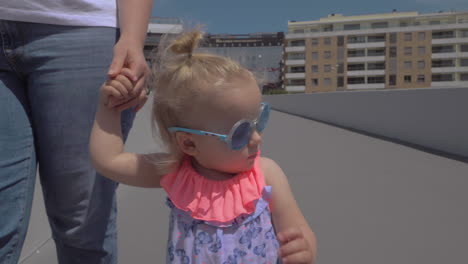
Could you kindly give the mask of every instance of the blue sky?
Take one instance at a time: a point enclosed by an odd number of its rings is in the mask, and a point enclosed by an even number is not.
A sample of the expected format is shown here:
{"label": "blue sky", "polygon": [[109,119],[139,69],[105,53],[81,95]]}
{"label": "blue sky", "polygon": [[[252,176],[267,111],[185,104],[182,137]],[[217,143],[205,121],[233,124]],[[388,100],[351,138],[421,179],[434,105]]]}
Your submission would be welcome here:
{"label": "blue sky", "polygon": [[321,1],[299,0],[230,0],[154,0],[152,16],[171,17],[181,18],[190,25],[197,24],[206,24],[205,31],[212,33],[243,33],[266,32],[287,31],[287,20],[314,20],[332,13],[340,13],[344,15],[351,15],[390,12],[394,9],[401,11],[418,11],[422,13],[427,13],[440,11],[461,10],[468,11],[468,0],[387,0],[383,1],[375,0],[333,0]]}

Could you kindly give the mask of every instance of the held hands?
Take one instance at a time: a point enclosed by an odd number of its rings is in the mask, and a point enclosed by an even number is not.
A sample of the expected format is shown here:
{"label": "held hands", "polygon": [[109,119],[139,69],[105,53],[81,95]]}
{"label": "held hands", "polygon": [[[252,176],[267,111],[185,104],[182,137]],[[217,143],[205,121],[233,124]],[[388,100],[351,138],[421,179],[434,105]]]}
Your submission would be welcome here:
{"label": "held hands", "polygon": [[132,72],[127,68],[122,69],[120,74],[116,75],[115,77],[108,80],[102,85],[100,93],[100,100],[102,104],[111,109],[115,109],[119,112],[129,108],[134,107],[134,111],[137,112],[141,109],[147,100],[148,96],[147,91],[143,89],[145,78],[143,77],[136,81],[132,81]]}
{"label": "held hands", "polygon": [[[108,72],[109,81],[106,84],[116,80],[118,76],[123,75],[129,80],[134,87],[127,91],[133,91],[127,95],[124,91],[120,97],[112,96],[107,101],[111,107],[117,107],[116,109],[120,111],[134,106],[135,113],[143,107],[147,99],[147,91],[145,91],[146,79],[149,74],[149,68],[144,56],[142,44],[135,41],[133,37],[126,37],[122,35],[114,47],[113,52],[113,59]],[[129,84],[120,77],[119,80],[122,84]],[[123,85],[126,88],[130,88],[127,86]]]}
{"label": "held hands", "polygon": [[308,242],[304,236],[300,228],[294,227],[295,228],[290,228],[283,231],[278,234],[277,237],[281,245],[279,250],[279,254],[284,264],[312,264],[314,259],[312,249]]}

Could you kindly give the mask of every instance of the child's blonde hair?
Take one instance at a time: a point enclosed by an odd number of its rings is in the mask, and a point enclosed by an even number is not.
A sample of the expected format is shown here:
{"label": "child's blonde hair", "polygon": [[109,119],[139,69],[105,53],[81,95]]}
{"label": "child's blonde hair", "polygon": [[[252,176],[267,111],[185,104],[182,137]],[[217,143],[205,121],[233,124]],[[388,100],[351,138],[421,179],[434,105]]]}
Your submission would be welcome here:
{"label": "child's blonde hair", "polygon": [[228,58],[212,54],[202,53],[196,53],[195,51],[203,37],[202,32],[198,29],[182,34],[174,40],[168,41],[167,36],[161,41],[156,59],[153,63],[151,87],[154,92],[154,98],[152,114],[152,123],[154,132],[158,130],[159,134],[169,153],[169,158],[156,160],[159,165],[163,165],[168,173],[177,166],[182,158],[183,154],[177,145],[174,135],[167,130],[171,126],[188,126],[190,122],[186,118],[191,108],[197,107],[197,100],[202,96],[206,96],[225,87],[222,84],[236,77],[244,77],[254,78],[251,72],[242,67],[236,62]]}

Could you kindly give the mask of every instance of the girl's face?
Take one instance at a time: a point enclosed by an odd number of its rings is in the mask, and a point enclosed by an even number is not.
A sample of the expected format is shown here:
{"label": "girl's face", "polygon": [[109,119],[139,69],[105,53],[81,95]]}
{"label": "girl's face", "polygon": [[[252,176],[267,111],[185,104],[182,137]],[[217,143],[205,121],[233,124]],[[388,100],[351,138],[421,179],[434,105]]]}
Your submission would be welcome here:
{"label": "girl's face", "polygon": [[[253,120],[257,118],[260,112],[261,104],[261,95],[260,90],[255,80],[251,78],[240,78],[223,85],[220,90],[215,95],[205,99],[203,101],[193,114],[195,123],[200,124],[202,130],[222,134],[228,134],[234,125],[240,120],[244,119],[249,120]],[[232,150],[227,143],[215,137],[197,135],[193,135],[193,140],[196,147],[196,151],[194,156],[199,164],[206,168],[227,173],[237,173],[251,169],[254,163],[255,158],[258,154],[260,144],[262,140],[261,135],[254,129],[248,143],[242,148],[238,150]]]}

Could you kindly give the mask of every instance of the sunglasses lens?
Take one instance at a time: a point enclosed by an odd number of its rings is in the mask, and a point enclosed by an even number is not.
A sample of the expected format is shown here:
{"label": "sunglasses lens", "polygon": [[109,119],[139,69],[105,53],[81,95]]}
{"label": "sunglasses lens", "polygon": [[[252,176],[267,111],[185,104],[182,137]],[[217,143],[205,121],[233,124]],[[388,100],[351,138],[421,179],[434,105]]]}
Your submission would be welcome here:
{"label": "sunglasses lens", "polygon": [[270,110],[269,105],[265,105],[258,119],[257,123],[257,127],[256,127],[258,132],[262,132],[265,128],[267,124],[269,117]]}
{"label": "sunglasses lens", "polygon": [[250,125],[248,122],[244,122],[240,124],[239,124],[232,135],[231,142],[231,147],[236,150],[240,149],[246,145],[250,137]]}

